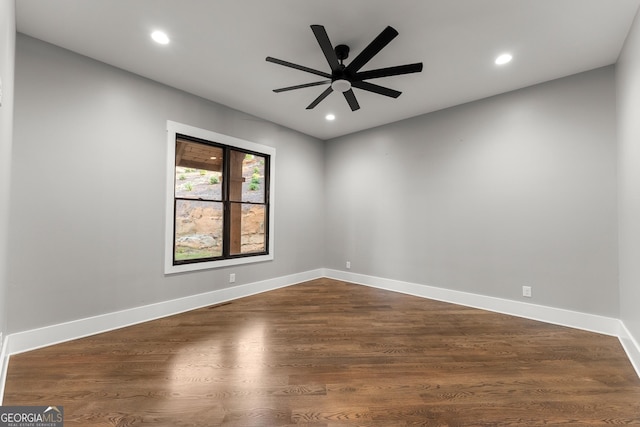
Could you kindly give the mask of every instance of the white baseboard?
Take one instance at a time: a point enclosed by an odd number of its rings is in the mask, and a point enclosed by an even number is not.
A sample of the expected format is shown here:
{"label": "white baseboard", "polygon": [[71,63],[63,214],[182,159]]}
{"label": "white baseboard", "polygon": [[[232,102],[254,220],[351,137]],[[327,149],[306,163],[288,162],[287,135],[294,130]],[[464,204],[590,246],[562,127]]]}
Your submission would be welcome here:
{"label": "white baseboard", "polygon": [[424,285],[364,275],[349,272],[327,269],[326,273],[327,277],[378,288],[465,306],[521,317],[613,336],[618,336],[621,323],[618,319],[538,305],[517,301],[498,298]]}
{"label": "white baseboard", "polygon": [[634,368],[640,378],[640,347],[623,323],[618,319],[492,297],[418,284],[336,270],[322,268],[314,270],[223,289],[158,303],[16,333],[5,336],[0,351],[0,402],[2,402],[9,358],[11,355],[132,325],[268,291],[323,277],[329,278],[377,288],[486,310],[618,337],[622,344]]}
{"label": "white baseboard", "polygon": [[120,328],[184,312],[249,296],[319,278],[324,277],[324,269],[318,269],[247,284],[241,285],[177,299],[91,317],[7,335],[2,350],[0,378],[0,403],[2,401],[9,357],[12,355]]}
{"label": "white baseboard", "polygon": [[196,309],[292,285],[298,283],[318,278],[323,277],[324,269],[310,271],[222,289],[209,292],[148,305],[86,318],[49,326],[8,335],[7,354],[12,355],[63,342],[88,336]]}
{"label": "white baseboard", "polygon": [[631,334],[624,323],[621,320],[620,324],[620,328],[619,339],[630,361],[639,377],[640,377],[640,346]]}
{"label": "white baseboard", "polygon": [[5,336],[1,343],[2,347],[0,353],[0,404],[2,404],[4,395],[4,387],[6,380],[7,371],[9,360],[9,356],[6,351],[7,345],[8,336]]}
{"label": "white baseboard", "polygon": [[618,337],[626,353],[639,378],[640,376],[640,346],[621,320],[613,318],[556,308],[515,301],[424,285],[382,278],[337,270],[325,269],[325,277],[425,298],[486,310],[573,328]]}

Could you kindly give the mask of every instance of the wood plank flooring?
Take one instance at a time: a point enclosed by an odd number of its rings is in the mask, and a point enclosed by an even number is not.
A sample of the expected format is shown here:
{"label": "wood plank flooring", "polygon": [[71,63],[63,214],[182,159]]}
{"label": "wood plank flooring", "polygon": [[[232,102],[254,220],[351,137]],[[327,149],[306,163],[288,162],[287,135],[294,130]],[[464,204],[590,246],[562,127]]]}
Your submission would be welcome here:
{"label": "wood plank flooring", "polygon": [[326,279],[320,279],[282,289],[10,357],[4,405],[64,405],[65,426],[323,426],[567,426],[640,425],[640,381],[616,338]]}

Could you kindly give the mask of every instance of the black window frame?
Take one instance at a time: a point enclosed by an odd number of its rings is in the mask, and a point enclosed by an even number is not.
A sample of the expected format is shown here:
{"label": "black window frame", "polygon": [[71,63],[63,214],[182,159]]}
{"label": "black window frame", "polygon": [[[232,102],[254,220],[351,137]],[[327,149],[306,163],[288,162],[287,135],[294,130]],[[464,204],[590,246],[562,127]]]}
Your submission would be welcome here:
{"label": "black window frame", "polygon": [[[174,179],[173,198],[172,257],[172,266],[179,266],[204,263],[216,261],[256,257],[270,255],[271,175],[271,154],[209,140],[182,133],[176,132],[174,146],[180,139],[195,143],[219,148],[223,150],[222,185],[222,191],[221,200],[211,200],[199,198],[176,197],[175,181]],[[192,259],[176,260],[176,230],[177,212],[176,207],[178,200],[213,202],[221,202],[223,206],[223,219],[222,254],[218,256]],[[232,183],[230,178],[231,170],[231,151],[264,158],[264,179],[263,183],[264,203],[231,200],[229,196]],[[231,253],[232,218],[231,205],[235,203],[246,205],[253,205],[264,206],[264,251],[258,251],[246,253]],[[177,165],[175,152],[174,150],[173,161],[173,176],[175,177]]]}

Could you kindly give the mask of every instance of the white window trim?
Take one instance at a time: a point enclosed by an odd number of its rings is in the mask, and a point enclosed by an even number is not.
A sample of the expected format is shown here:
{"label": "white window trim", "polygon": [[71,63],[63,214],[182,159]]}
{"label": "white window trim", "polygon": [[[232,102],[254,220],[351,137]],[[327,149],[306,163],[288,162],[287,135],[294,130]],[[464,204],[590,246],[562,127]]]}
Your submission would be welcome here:
{"label": "white window trim", "polygon": [[[274,215],[275,185],[275,168],[276,148],[263,145],[199,128],[167,120],[166,202],[165,223],[165,260],[164,273],[169,274],[200,270],[211,269],[251,263],[270,261],[274,259]],[[269,155],[270,159],[269,193],[270,197],[269,204],[269,229],[268,254],[230,259],[201,262],[177,265],[173,265],[174,225],[175,152],[176,134],[182,134],[246,150]]]}

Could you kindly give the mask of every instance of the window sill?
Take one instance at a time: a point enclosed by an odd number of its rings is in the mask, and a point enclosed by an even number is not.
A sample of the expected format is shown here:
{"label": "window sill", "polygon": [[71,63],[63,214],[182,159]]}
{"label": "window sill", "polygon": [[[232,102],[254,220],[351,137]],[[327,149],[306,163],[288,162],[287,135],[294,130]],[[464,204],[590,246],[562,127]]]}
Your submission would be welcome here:
{"label": "window sill", "polygon": [[215,269],[225,267],[271,261],[275,258],[271,253],[267,255],[262,255],[229,259],[204,262],[200,262],[188,264],[173,265],[171,257],[165,261],[165,267],[164,271],[165,275],[194,271],[209,269]]}

